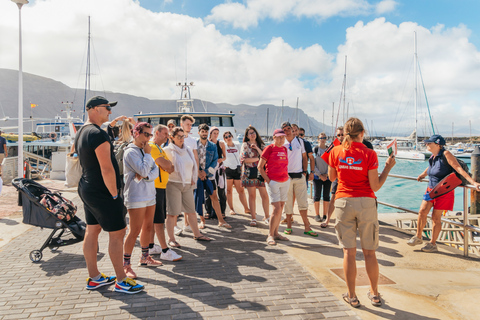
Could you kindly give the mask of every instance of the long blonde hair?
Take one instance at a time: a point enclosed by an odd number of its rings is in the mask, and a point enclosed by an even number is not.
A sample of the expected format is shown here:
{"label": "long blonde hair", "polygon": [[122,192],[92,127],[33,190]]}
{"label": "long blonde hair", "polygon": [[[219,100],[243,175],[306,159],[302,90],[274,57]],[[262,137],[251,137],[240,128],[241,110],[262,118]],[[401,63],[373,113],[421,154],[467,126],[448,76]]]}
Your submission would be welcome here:
{"label": "long blonde hair", "polygon": [[132,139],[132,132],[133,126],[130,122],[129,119],[124,119],[120,129],[119,137],[119,141],[128,142],[130,142]]}
{"label": "long blonde hair", "polygon": [[345,136],[342,145],[345,149],[349,149],[352,144],[357,137],[364,131],[364,127],[362,122],[361,120],[357,118],[352,117],[347,120],[347,121],[344,126],[344,132]]}

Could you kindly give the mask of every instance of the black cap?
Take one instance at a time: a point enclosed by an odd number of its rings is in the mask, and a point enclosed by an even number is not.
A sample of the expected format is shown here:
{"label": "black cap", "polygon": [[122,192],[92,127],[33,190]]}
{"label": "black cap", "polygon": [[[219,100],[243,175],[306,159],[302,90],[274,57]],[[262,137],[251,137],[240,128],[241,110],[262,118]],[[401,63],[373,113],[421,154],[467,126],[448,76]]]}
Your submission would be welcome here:
{"label": "black cap", "polygon": [[282,130],[286,127],[291,127],[291,126],[290,122],[286,121],[281,124],[281,128]]}
{"label": "black cap", "polygon": [[101,96],[94,96],[87,101],[86,105],[86,109],[88,110],[95,107],[99,105],[107,104],[113,107],[117,104],[117,101],[113,102],[110,102],[105,98]]}

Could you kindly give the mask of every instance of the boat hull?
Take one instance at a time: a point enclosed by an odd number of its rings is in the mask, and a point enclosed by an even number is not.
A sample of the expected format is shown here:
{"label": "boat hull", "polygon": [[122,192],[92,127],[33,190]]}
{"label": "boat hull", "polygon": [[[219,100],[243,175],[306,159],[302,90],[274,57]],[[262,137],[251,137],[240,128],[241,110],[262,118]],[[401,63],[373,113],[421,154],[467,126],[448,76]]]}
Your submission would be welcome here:
{"label": "boat hull", "polygon": [[[423,161],[425,160],[425,156],[423,153],[414,151],[406,151],[398,150],[397,153],[396,158],[399,159],[405,159],[410,160]],[[388,151],[385,149],[375,149],[375,151],[379,157],[388,157]]]}

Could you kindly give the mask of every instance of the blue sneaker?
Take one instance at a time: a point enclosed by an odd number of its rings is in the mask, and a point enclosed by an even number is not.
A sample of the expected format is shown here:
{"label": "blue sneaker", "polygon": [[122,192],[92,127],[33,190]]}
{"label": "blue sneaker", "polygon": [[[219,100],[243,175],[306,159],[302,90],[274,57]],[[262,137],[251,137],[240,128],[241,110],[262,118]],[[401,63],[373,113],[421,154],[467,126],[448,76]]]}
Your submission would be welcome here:
{"label": "blue sneaker", "polygon": [[93,280],[92,278],[88,278],[87,280],[87,284],[86,289],[89,290],[94,290],[100,287],[112,284],[115,282],[116,278],[117,277],[109,277],[102,273],[101,274],[101,278],[98,280]]}
{"label": "blue sneaker", "polygon": [[117,281],[115,285],[114,291],[119,292],[130,294],[135,294],[140,292],[144,290],[144,286],[136,283],[136,281],[132,279],[127,277],[124,281],[120,282]]}

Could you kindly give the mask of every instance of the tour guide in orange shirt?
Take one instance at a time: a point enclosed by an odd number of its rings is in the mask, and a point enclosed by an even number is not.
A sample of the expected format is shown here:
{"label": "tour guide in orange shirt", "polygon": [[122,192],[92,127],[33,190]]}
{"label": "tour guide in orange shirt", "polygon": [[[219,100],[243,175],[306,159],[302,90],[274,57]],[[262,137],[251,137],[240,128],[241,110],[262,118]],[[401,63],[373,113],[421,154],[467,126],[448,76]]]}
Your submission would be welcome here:
{"label": "tour guide in orange shirt", "polygon": [[364,146],[362,142],[365,132],[362,122],[356,118],[350,118],[344,126],[345,138],[342,144],[332,149],[328,158],[329,170],[329,178],[334,181],[338,176],[338,186],[335,199],[336,232],[339,242],[343,248],[344,256],[343,264],[348,293],[343,294],[343,299],[353,307],[359,307],[360,303],[355,293],[356,265],[356,234],[358,230],[365,259],[366,270],[370,281],[370,289],[367,295],[373,306],[380,306],[382,303],[378,289],[379,268],[375,253],[379,242],[378,238],[379,228],[375,192],[379,190],[384,183],[391,169],[395,164],[395,157],[389,157],[386,162],[385,168],[379,177],[378,172],[378,158],[374,151]]}

